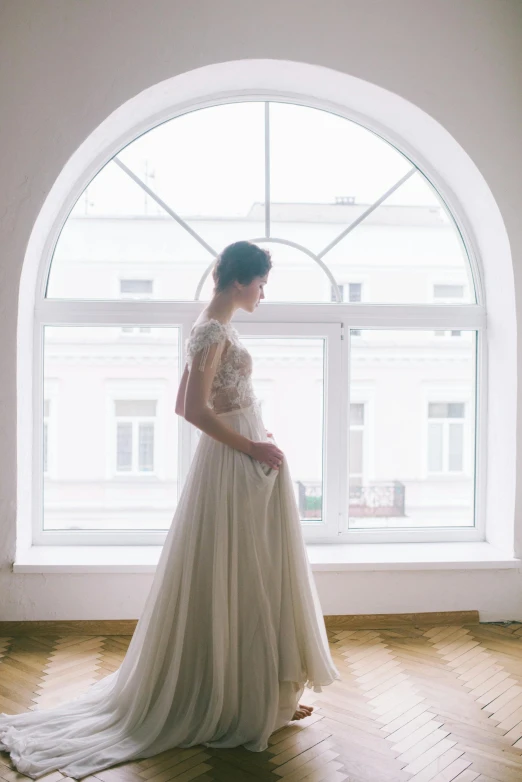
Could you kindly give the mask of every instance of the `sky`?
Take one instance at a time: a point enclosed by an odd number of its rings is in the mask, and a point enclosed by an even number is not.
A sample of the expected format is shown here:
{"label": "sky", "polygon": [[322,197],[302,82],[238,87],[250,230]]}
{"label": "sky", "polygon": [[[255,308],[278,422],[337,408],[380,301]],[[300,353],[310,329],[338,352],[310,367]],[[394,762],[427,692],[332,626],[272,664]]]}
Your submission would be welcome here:
{"label": "sky", "polygon": [[[265,103],[245,101],[197,110],[168,121],[142,135],[118,153],[119,159],[144,181],[181,216],[213,216],[234,217],[246,215],[254,202],[265,202]],[[356,203],[372,204],[412,168],[411,162],[389,143],[357,123],[321,110],[285,103],[269,102],[270,200],[274,202],[335,203],[336,197],[353,196]],[[131,214],[160,214],[164,211],[111,160],[94,179],[77,203],[73,213],[114,215]],[[389,198],[386,203],[440,206],[441,202],[421,173],[417,173]]]}

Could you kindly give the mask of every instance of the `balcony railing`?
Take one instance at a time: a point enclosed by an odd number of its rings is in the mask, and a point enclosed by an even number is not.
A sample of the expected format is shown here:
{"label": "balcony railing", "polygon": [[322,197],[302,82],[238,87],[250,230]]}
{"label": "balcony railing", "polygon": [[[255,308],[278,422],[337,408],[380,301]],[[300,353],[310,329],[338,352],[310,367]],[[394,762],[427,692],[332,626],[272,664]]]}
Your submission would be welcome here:
{"label": "balcony railing", "polygon": [[301,519],[322,519],[322,485],[320,482],[308,481],[297,481],[298,505]]}
{"label": "balcony railing", "polygon": [[[405,485],[397,481],[387,483],[378,483],[368,486],[350,486],[349,495],[349,517],[405,517]],[[298,505],[301,519],[322,519],[322,486],[320,482],[306,481],[297,481]]]}
{"label": "balcony railing", "polygon": [[349,501],[349,509],[350,517],[398,517],[405,516],[405,485],[397,481],[389,483],[377,484],[369,486],[350,486]]}

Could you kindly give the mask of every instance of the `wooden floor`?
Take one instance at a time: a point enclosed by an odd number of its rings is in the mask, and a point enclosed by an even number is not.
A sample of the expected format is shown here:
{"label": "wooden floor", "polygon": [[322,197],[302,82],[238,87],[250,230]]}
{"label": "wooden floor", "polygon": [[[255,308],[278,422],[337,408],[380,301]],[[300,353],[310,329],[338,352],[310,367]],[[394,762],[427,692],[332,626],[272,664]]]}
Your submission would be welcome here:
{"label": "wooden floor", "polygon": [[[205,748],[175,749],[149,759],[123,764],[85,779],[106,782],[165,782],[259,780],[348,782],[490,782],[522,782],[522,623],[396,628],[388,630],[328,630],[333,658],[343,678],[317,694],[306,689],[303,701],[316,707],[310,718],[295,722],[271,735],[268,751],[256,754],[243,749],[213,750]],[[130,636],[41,636],[0,637],[0,712],[13,713],[54,706],[69,699],[121,665]],[[0,753],[0,781],[17,782],[26,778],[12,770],[8,753]],[[40,778],[49,782],[58,782],[65,778],[59,771]]]}

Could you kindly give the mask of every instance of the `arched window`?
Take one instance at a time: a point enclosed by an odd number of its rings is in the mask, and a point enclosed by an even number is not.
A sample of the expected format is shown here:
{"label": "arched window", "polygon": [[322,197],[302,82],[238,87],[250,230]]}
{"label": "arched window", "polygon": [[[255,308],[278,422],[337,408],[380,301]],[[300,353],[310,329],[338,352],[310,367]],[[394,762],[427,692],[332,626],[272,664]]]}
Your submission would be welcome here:
{"label": "arched window", "polygon": [[210,272],[216,255],[229,242],[247,238],[272,249],[273,265],[264,301],[253,316],[238,310],[234,322],[254,359],[254,384],[266,424],[286,454],[307,540],[479,540],[483,535],[477,491],[482,461],[476,457],[484,421],[479,369],[484,355],[484,307],[474,259],[454,214],[420,168],[401,151],[360,122],[325,110],[287,101],[249,99],[187,111],[151,129],[124,147],[91,179],[65,221],[50,261],[37,325],[43,346],[43,372],[39,403],[42,414],[35,431],[42,513],[35,526],[36,542],[161,542],[169,526],[199,433],[175,415],[174,401],[184,363],[183,344],[192,324],[212,292]]}

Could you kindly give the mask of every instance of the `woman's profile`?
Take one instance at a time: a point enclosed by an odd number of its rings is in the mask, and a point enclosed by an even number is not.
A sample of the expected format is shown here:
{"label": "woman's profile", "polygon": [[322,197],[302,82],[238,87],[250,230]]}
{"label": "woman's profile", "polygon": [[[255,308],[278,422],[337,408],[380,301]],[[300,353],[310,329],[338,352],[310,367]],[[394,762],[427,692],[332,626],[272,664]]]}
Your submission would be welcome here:
{"label": "woman's profile", "polygon": [[252,359],[230,321],[237,308],[252,313],[262,299],[272,264],[269,251],[243,240],[224,248],[213,269],[214,293],[185,341],[187,360],[178,390],[176,412],[202,431],[145,604],[121,666],[73,700],[59,707],[15,715],[0,714],[0,750],[8,751],[17,770],[35,779],[56,769],[77,780],[118,763],[150,757],[171,748],[198,745],[221,748],[242,746],[256,753],[267,749],[269,735],[292,720],[308,716],[313,709],[299,701],[307,686],[317,691],[340,677],[330,655],[324,622],[306,551],[289,468],[272,435],[265,430],[252,384]]}

